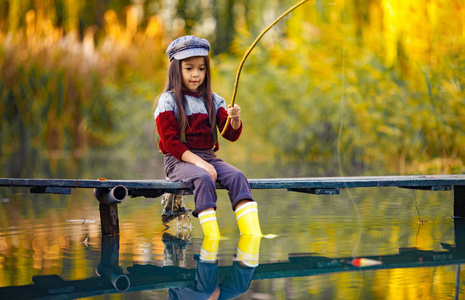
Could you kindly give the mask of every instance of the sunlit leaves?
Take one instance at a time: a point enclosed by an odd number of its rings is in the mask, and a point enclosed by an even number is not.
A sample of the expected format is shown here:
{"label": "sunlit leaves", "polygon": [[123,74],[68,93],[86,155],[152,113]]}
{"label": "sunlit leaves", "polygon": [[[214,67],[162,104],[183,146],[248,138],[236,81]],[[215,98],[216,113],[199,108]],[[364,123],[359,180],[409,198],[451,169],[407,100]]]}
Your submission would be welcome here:
{"label": "sunlit leaves", "polygon": [[[241,140],[234,144],[222,143],[224,154],[237,160],[275,161],[340,161],[349,168],[353,162],[366,166],[381,161],[393,172],[409,172],[407,165],[415,166],[437,158],[444,162],[461,160],[465,152],[464,115],[465,57],[465,6],[456,1],[437,0],[403,1],[386,0],[318,1],[308,2],[283,19],[265,35],[246,61],[239,84],[237,102],[242,108],[245,127]],[[100,145],[111,145],[129,139],[131,144],[144,149],[141,141],[152,136],[136,133],[153,123],[150,106],[166,79],[166,46],[172,38],[184,34],[194,34],[208,38],[212,43],[213,89],[229,101],[237,67],[241,57],[261,30],[292,5],[296,1],[176,1],[172,2],[156,1],[137,3],[118,1],[93,7],[87,1],[37,1],[33,5],[12,1],[1,31],[0,63],[2,67],[1,104],[2,121],[9,120],[2,128],[2,153],[11,152],[18,148],[17,130],[23,126],[36,145],[50,139],[46,147],[61,150]]]}

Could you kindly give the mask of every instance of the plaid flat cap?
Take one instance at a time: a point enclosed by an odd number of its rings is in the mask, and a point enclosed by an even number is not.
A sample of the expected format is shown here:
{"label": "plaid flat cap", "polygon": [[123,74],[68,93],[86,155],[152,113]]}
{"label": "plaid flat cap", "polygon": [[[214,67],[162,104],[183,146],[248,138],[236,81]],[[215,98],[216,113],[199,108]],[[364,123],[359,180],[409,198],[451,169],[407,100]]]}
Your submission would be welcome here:
{"label": "plaid flat cap", "polygon": [[206,39],[202,39],[192,35],[187,35],[178,38],[171,42],[166,51],[167,55],[169,57],[170,63],[173,59],[180,60],[195,56],[207,56],[210,49],[210,44]]}

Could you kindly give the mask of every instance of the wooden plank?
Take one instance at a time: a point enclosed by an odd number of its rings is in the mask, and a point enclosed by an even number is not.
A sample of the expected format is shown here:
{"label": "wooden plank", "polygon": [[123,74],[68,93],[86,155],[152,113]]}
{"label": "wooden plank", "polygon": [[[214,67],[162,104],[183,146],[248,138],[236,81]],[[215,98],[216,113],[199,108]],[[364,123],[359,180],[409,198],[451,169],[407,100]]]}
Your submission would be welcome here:
{"label": "wooden plank", "polygon": [[132,197],[138,197],[142,196],[150,198],[156,198],[164,194],[165,193],[178,194],[185,195],[189,195],[193,193],[191,189],[146,189],[130,188],[132,189],[128,189],[128,195]]}
{"label": "wooden plank", "polygon": [[452,187],[451,185],[439,185],[435,186],[399,186],[399,188],[414,189],[421,190],[440,191],[449,191],[453,188]]}
{"label": "wooden plank", "polygon": [[32,193],[43,194],[47,193],[54,194],[71,194],[71,190],[70,188],[56,187],[34,186],[30,188],[30,192]]}
{"label": "wooden plank", "polygon": [[340,194],[339,189],[335,189],[325,188],[326,189],[318,188],[289,188],[288,191],[300,192],[304,193],[308,193],[318,195],[336,195]]}
{"label": "wooden plank", "polygon": [[[252,189],[274,189],[319,188],[323,189],[328,188],[382,187],[396,187],[396,186],[409,187],[455,186],[454,185],[465,186],[465,175],[426,175],[422,176],[377,176],[355,177],[327,177],[293,178],[250,179],[249,183]],[[179,182],[172,182],[165,180],[108,180],[104,181],[79,179],[33,179],[11,178],[0,178],[0,186],[17,187],[32,187],[36,186],[74,188],[111,188],[117,185],[123,185],[129,189],[146,189],[150,190],[154,189],[169,190],[190,190],[189,186],[185,183]]]}
{"label": "wooden plank", "polygon": [[435,175],[433,176],[378,176],[356,177],[332,177],[310,178],[286,178],[264,179],[254,179],[248,180],[252,188],[262,189],[285,188],[343,188],[366,187],[394,187],[399,186],[410,187],[435,186],[462,185],[465,181],[465,175]]}

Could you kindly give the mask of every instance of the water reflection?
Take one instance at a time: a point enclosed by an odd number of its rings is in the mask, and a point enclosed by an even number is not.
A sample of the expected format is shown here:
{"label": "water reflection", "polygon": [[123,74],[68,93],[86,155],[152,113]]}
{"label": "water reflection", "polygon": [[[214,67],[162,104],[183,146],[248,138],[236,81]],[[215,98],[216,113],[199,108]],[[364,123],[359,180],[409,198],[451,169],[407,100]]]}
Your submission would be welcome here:
{"label": "water reflection", "polygon": [[[452,210],[453,202],[450,192],[432,192],[388,188],[384,189],[352,189],[350,195],[360,210],[360,226],[346,190],[342,190],[340,196],[318,196],[282,191],[255,191],[256,198],[262,203],[261,220],[263,231],[279,233],[280,237],[273,240],[261,239],[259,265],[255,268],[249,290],[237,298],[244,300],[265,297],[272,299],[424,299],[453,299],[456,289],[463,285],[465,276],[460,276],[457,265],[463,263],[461,252],[465,240],[460,220],[447,217]],[[98,219],[98,203],[89,191],[78,191],[67,196],[3,194],[9,201],[0,203],[0,258],[0,299],[10,299],[8,290],[15,295],[15,299],[28,298],[18,296],[34,290],[33,296],[75,298],[92,297],[96,299],[168,299],[168,289],[186,287],[193,282],[203,243],[203,235],[197,220],[193,219],[192,226],[177,232],[174,226],[165,231],[160,219],[162,208],[158,199],[135,198],[120,205],[121,233],[118,243],[110,243],[109,248],[101,237]],[[220,192],[218,213],[221,232],[230,239],[218,242],[218,268],[221,282],[224,275],[232,269],[239,242],[237,223],[229,208],[227,194]],[[365,258],[383,261],[381,266],[357,268],[352,265],[353,258]],[[398,259],[411,257],[410,263]],[[188,198],[187,205],[192,205],[192,199]],[[428,222],[418,223],[420,217]],[[125,287],[124,276],[129,280]],[[465,290],[461,288],[462,298]]]}
{"label": "water reflection", "polygon": [[[158,290],[168,290],[169,299],[217,299],[231,299],[245,293],[253,280],[315,276],[334,273],[345,273],[363,270],[372,270],[412,268],[412,271],[417,272],[418,268],[456,265],[455,291],[457,299],[460,288],[460,264],[465,263],[465,219],[454,219],[455,244],[441,243],[442,251],[420,250],[414,247],[402,248],[395,254],[365,256],[356,258],[352,257],[329,257],[314,253],[288,253],[287,261],[270,262],[258,264],[259,258],[260,238],[241,236],[237,245],[236,253],[228,265],[219,265],[217,255],[222,243],[219,239],[204,238],[199,252],[192,257],[186,257],[186,247],[191,247],[190,235],[164,233],[162,239],[165,248],[163,266],[148,264],[143,265],[135,262],[124,272],[119,258],[120,240],[118,236],[113,237],[103,236],[101,240],[100,261],[95,267],[96,276],[78,280],[64,280],[58,275],[32,276],[32,285],[4,287],[0,287],[0,299],[38,299],[50,296],[69,299],[128,292]],[[359,258],[369,261],[375,261],[380,263],[357,265],[355,261],[360,262]],[[195,261],[195,267],[190,263]]]}
{"label": "water reflection", "polygon": [[[197,263],[194,278],[186,287],[175,287],[169,288],[169,299],[232,299],[238,297],[247,291],[252,281],[254,271],[258,263],[258,256],[261,237],[245,236],[241,236],[238,243],[236,256],[231,267],[219,269],[217,257],[218,249],[220,240],[217,238],[205,237],[203,241],[200,253],[196,258]],[[183,248],[183,240],[179,238],[179,247]],[[173,250],[172,244],[175,242],[171,238],[170,250]],[[169,255],[169,260],[177,255]],[[168,243],[164,242],[166,247]]]}
{"label": "water reflection", "polygon": [[101,247],[101,257],[100,262],[96,269],[97,275],[102,277],[111,282],[115,289],[119,292],[124,292],[128,290],[131,284],[130,280],[126,274],[124,274],[122,269],[119,265],[119,249],[120,245],[119,236],[102,236]]}

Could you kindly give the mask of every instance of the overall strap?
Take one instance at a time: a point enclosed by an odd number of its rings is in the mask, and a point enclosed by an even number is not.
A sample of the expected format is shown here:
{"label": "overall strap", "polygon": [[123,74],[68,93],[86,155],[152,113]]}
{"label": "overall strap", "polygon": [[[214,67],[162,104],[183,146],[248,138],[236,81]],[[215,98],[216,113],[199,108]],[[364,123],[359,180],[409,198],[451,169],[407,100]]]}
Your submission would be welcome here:
{"label": "overall strap", "polygon": [[[213,149],[217,147],[218,141],[217,127],[215,123],[214,125],[214,128],[212,132],[213,146],[214,144]],[[215,104],[215,102],[212,98],[212,103],[215,111],[217,111],[217,108]],[[208,110],[207,111],[208,113]]]}
{"label": "overall strap", "polygon": [[185,144],[187,143],[185,133],[185,128],[184,130],[181,126],[181,121],[182,120],[178,119],[177,114],[177,105],[175,105],[174,112],[175,116],[179,126],[180,126],[180,140]]}
{"label": "overall strap", "polygon": [[213,131],[212,130],[212,135],[214,147],[213,147],[214,149],[217,145],[218,141],[218,137],[216,125]]}

